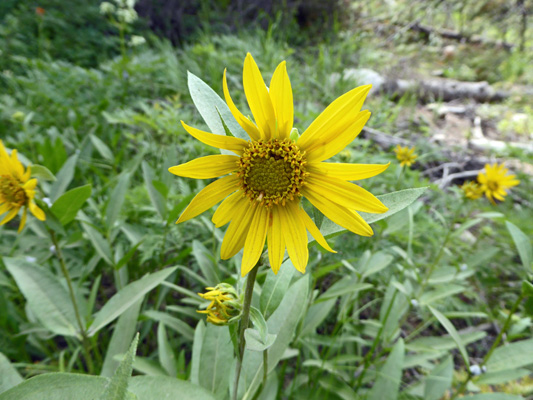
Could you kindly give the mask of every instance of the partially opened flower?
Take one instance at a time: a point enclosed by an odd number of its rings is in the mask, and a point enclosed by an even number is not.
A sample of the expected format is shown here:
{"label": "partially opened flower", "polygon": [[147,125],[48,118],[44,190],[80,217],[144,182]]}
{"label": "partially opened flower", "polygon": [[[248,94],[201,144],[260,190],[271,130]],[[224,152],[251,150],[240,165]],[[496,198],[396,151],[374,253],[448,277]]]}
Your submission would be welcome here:
{"label": "partially opened flower", "polygon": [[1,226],[12,220],[18,213],[20,208],[24,208],[23,214],[20,222],[18,232],[22,230],[26,221],[28,208],[35,217],[42,221],[45,221],[45,213],[34,203],[35,189],[37,183],[37,179],[30,179],[31,171],[30,166],[25,171],[23,166],[17,157],[17,150],[12,150],[10,157],[0,139],[0,215],[7,213],[7,214],[0,223]]}
{"label": "partially opened flower", "polygon": [[241,315],[242,307],[242,301],[238,296],[234,288],[230,285],[226,283],[221,283],[214,287],[207,287],[207,293],[198,293],[199,296],[211,302],[210,303],[205,310],[197,310],[198,313],[205,314],[207,315],[207,321],[216,325],[225,325],[237,321]]}
{"label": "partially opened flower", "polygon": [[493,165],[485,164],[485,172],[480,172],[477,179],[480,184],[483,191],[487,198],[494,204],[496,199],[500,201],[504,201],[504,196],[507,196],[508,189],[519,184],[520,182],[515,175],[508,175],[508,169],[503,164],[499,165],[495,162]]}
{"label": "partially opened flower", "polygon": [[414,154],[415,148],[416,147],[408,148],[407,146],[403,147],[398,144],[394,151],[396,154],[397,159],[400,161],[400,165],[410,167],[415,161],[418,156],[418,155]]}
{"label": "partially opened flower", "polygon": [[341,96],[326,108],[296,141],[290,139],[290,133],[293,127],[293,102],[291,86],[284,61],[278,65],[268,89],[252,56],[248,54],[244,63],[243,79],[244,89],[255,123],[238,110],[230,97],[224,72],[223,88],[226,101],[234,117],[250,137],[249,141],[234,137],[217,135],[199,130],[182,123],[187,132],[207,145],[232,151],[235,155],[215,155],[203,157],[169,169],[175,175],[199,179],[222,177],[204,188],[191,202],[180,217],[177,223],[193,218],[223,200],[212,219],[217,227],[230,223],[221,246],[221,259],[227,259],[235,255],[244,247],[241,269],[243,277],[258,263],[266,240],[271,268],[277,273],[283,260],[286,249],[296,269],[303,273],[308,263],[308,231],[325,250],[333,252],[313,221],[301,206],[301,199],[304,195],[311,203],[335,223],[359,235],[372,236],[373,230],[357,212],[380,213],[387,211],[387,207],[367,190],[347,181],[365,179],[383,172],[389,165],[333,163],[323,162],[340,152],[357,137],[370,116],[370,111],[360,111],[371,85],[361,86]]}
{"label": "partially opened flower", "polygon": [[473,181],[468,181],[470,182],[465,182],[461,187],[466,198],[470,199],[471,200],[476,200],[480,198],[483,194],[483,188],[478,183]]}

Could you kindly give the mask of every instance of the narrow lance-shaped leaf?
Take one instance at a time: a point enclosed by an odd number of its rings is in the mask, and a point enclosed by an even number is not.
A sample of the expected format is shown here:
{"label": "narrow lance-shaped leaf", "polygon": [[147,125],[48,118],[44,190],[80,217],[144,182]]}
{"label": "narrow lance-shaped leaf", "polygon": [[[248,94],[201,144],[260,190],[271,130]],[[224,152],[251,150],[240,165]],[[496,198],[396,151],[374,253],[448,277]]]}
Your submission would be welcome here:
{"label": "narrow lance-shaped leaf", "polygon": [[467,367],[470,367],[469,359],[464,345],[458,333],[453,325],[446,316],[445,316],[437,310],[430,306],[428,307],[433,314],[439,321],[450,335],[456,344],[465,363]]}

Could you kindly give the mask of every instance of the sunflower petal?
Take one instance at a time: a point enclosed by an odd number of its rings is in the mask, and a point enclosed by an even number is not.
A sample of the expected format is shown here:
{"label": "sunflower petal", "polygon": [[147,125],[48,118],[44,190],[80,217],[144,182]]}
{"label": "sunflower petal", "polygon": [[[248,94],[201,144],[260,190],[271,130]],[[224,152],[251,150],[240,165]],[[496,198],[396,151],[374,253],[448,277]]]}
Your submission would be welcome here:
{"label": "sunflower petal", "polygon": [[34,190],[37,184],[37,179],[34,178],[26,182],[22,187],[26,190]]}
{"label": "sunflower petal", "polygon": [[283,228],[285,242],[289,256],[295,268],[304,274],[307,265],[309,253],[308,252],[308,241],[305,226],[302,220],[298,216],[298,209],[299,205],[295,202],[290,202],[284,207],[279,207],[282,228]]}
{"label": "sunflower petal", "polygon": [[258,206],[250,225],[249,232],[246,238],[241,266],[241,275],[244,277],[253,269],[260,257],[263,251],[269,223],[269,210],[265,207]]}
{"label": "sunflower petal", "polygon": [[301,209],[300,216],[307,230],[320,245],[326,250],[333,253],[338,253],[332,249],[327,242],[318,228],[314,222],[310,217],[305,211]]}
{"label": "sunflower petal", "polygon": [[267,243],[268,247],[269,261],[271,267],[274,273],[277,274],[283,261],[285,250],[285,244],[278,206],[273,206],[271,213],[271,223],[268,227]]}
{"label": "sunflower petal", "polygon": [[256,210],[257,206],[248,203],[244,208],[238,210],[228,227],[224,236],[221,248],[221,259],[229,259],[239,252],[245,244],[246,239],[249,232],[251,222]]}
{"label": "sunflower petal", "polygon": [[332,130],[325,132],[319,136],[315,137],[312,143],[308,144],[304,150],[307,151],[307,161],[310,163],[323,161],[335,155],[341,151],[357,137],[370,117],[371,113],[366,110],[361,112],[360,112],[354,122],[343,130]]}
{"label": "sunflower petal", "polygon": [[229,93],[226,76],[226,70],[224,70],[223,85],[223,90],[226,102],[231,112],[236,120],[252,139],[257,141],[262,137],[257,126],[241,113],[235,105]]}
{"label": "sunflower petal", "polygon": [[246,206],[246,203],[250,201],[247,197],[243,197],[242,191],[238,191],[227,198],[219,205],[212,217],[212,221],[217,228],[222,226],[226,224],[231,221],[235,214],[235,210],[239,209]]}
{"label": "sunflower petal", "polygon": [[180,223],[195,217],[200,214],[209,209],[229,195],[238,189],[239,178],[235,175],[230,175],[217,180],[207,186],[198,193],[184,211],[176,223]]}
{"label": "sunflower petal", "polygon": [[18,233],[20,233],[24,227],[26,222],[27,216],[28,207],[24,207],[23,215],[22,215],[18,230]]}
{"label": "sunflower petal", "polygon": [[293,98],[291,85],[286,68],[286,62],[284,61],[278,65],[272,77],[270,84],[269,93],[275,112],[277,124],[277,128],[274,137],[280,138],[282,139],[289,138],[291,129],[292,129],[294,120],[294,115]]}
{"label": "sunflower petal", "polygon": [[328,218],[335,223],[354,233],[363,236],[372,236],[373,232],[372,229],[361,216],[356,213],[337,204],[322,196],[317,196],[312,192],[303,187],[302,192],[306,198]]}
{"label": "sunflower petal", "polygon": [[187,132],[192,136],[203,143],[210,146],[221,149],[229,150],[241,155],[244,148],[249,144],[246,140],[239,138],[228,136],[219,135],[199,130],[186,124],[185,122],[181,121],[182,125]]}
{"label": "sunflower petal", "polygon": [[322,136],[325,134],[332,136],[336,136],[341,134],[347,130],[354,122],[358,118],[358,114],[363,104],[366,97],[372,86],[366,85],[354,89],[341,96],[334,101],[319,115],[303,133],[298,141],[298,146],[305,150],[317,140],[323,142]]}
{"label": "sunflower petal", "polygon": [[337,178],[324,176],[319,174],[311,174],[306,180],[306,189],[312,192],[316,195],[326,197],[330,200],[348,209],[372,213],[382,213],[387,211],[388,209],[382,202],[369,192],[357,185]]}
{"label": "sunflower petal", "polygon": [[268,140],[275,136],[276,125],[276,117],[270,96],[259,69],[250,53],[248,53],[245,59],[243,74],[243,84],[246,97],[251,111],[263,138]]}
{"label": "sunflower petal", "polygon": [[21,207],[14,207],[16,208],[12,208],[9,212],[3,219],[0,223],[0,225],[3,225],[7,223],[13,219],[17,214],[20,208]]}
{"label": "sunflower petal", "polygon": [[0,215],[1,215],[8,211],[12,209],[12,207],[10,203],[4,202],[6,203],[0,204]]}
{"label": "sunflower petal", "polygon": [[176,166],[171,167],[167,170],[173,174],[179,176],[198,179],[204,179],[215,178],[227,174],[236,170],[238,166],[239,157],[231,155],[212,155],[195,159],[189,162]]}
{"label": "sunflower petal", "polygon": [[385,171],[389,167],[390,163],[384,164],[362,164],[340,163],[327,163],[323,162],[321,163],[311,163],[307,165],[307,171],[312,174],[317,173],[328,176],[350,181],[366,179],[377,175]]}
{"label": "sunflower petal", "polygon": [[35,204],[35,202],[31,201],[29,203],[29,207],[30,211],[35,217],[41,221],[45,221],[46,217],[44,211]]}

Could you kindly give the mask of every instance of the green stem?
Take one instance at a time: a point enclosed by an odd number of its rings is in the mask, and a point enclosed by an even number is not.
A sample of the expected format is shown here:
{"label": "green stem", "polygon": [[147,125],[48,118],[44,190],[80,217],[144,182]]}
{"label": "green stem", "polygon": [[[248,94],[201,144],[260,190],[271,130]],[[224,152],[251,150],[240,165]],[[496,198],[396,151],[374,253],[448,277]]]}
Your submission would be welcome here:
{"label": "green stem", "polygon": [[240,326],[238,344],[238,351],[234,385],[233,400],[237,400],[238,392],[238,387],[245,347],[245,339],[244,334],[249,324],[250,310],[253,292],[257,273],[259,268],[260,263],[259,261],[249,273],[247,279],[242,313],[240,322]]}
{"label": "green stem", "polygon": [[[504,325],[496,339],[487,353],[480,364],[480,367],[483,367],[489,360],[492,354],[502,340],[503,336],[507,331],[510,327],[512,318],[525,296],[522,293],[518,298],[514,304],[504,324]],[[473,376],[469,370],[467,379],[465,380],[457,391],[452,397],[451,400],[455,399],[459,395],[463,393]]]}
{"label": "green stem", "polygon": [[268,373],[268,349],[263,351],[263,390],[266,386],[267,379]]}
{"label": "green stem", "polygon": [[370,361],[381,338],[384,328],[385,327],[397,294],[399,291],[395,290],[393,295],[387,308],[387,310],[380,328],[376,337],[369,352],[365,356],[364,361],[364,366],[363,370],[359,376],[358,380],[356,384],[356,391],[360,388],[361,384],[370,364]]}
{"label": "green stem", "polygon": [[60,246],[54,231],[49,230],[50,236],[55,249],[56,254],[58,258],[62,272],[67,282],[69,293],[74,310],[76,319],[79,326],[79,329],[82,336],[82,342],[85,350],[88,369],[91,375],[94,371],[94,367],[93,362],[90,351],[90,343],[84,326],[81,317],[77,303],[73,287],[71,278],[65,263]]}

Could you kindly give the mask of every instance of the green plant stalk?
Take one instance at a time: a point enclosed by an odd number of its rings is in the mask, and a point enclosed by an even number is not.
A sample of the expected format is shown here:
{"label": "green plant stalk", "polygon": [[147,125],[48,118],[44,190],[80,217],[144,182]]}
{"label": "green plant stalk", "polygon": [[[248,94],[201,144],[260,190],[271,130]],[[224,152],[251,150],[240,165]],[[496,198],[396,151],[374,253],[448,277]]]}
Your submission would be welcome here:
{"label": "green plant stalk", "polygon": [[90,374],[94,374],[94,366],[90,351],[90,343],[85,329],[82,322],[79,310],[73,288],[72,281],[64,260],[59,243],[55,234],[54,230],[49,230],[50,235],[58,258],[60,263],[61,270],[67,282],[69,293],[74,310],[76,319],[79,326],[80,332],[82,336],[82,343],[85,350],[88,369]]}
{"label": "green plant stalk", "polygon": [[259,261],[249,273],[247,278],[242,313],[240,323],[238,345],[237,363],[236,368],[234,384],[233,400],[237,400],[239,381],[245,347],[245,339],[244,334],[249,324],[250,310],[254,286],[260,263]]}
{"label": "green plant stalk", "polygon": [[[493,343],[491,347],[484,357],[481,363],[480,362],[480,367],[484,366],[489,360],[492,354],[497,347],[504,335],[510,327],[512,318],[521,303],[525,297],[522,293],[513,305],[513,306],[499,334]],[[469,371],[467,379],[465,380],[457,391],[452,397],[451,400],[455,399],[459,395],[463,393],[473,376]]]}
{"label": "green plant stalk", "polygon": [[360,387],[362,383],[363,379],[370,364],[370,361],[375,351],[380,340],[385,326],[387,322],[398,291],[396,290],[393,295],[387,309],[385,316],[378,333],[375,338],[371,348],[365,356],[364,361],[364,366],[363,370],[359,376],[355,389],[357,391]]}

